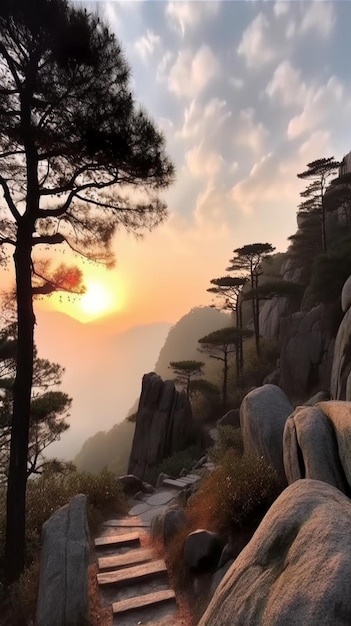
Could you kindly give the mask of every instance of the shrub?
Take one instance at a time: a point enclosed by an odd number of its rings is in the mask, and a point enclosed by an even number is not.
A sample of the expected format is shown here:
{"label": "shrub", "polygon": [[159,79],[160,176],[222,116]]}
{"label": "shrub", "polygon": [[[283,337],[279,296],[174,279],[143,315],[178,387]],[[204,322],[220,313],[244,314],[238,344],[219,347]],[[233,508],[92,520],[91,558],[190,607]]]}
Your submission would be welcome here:
{"label": "shrub", "polygon": [[156,482],[157,478],[160,473],[164,473],[168,474],[174,478],[177,478],[183,469],[190,470],[196,461],[200,458],[202,453],[201,446],[197,444],[193,444],[187,448],[173,454],[172,456],[165,459],[155,468],[150,472],[147,478],[150,482]]}
{"label": "shrub", "polygon": [[279,493],[279,489],[276,475],[274,471],[264,460],[246,456],[239,456],[234,449],[230,449],[223,456],[221,465],[204,480],[196,493],[191,499],[187,508],[187,513],[191,526],[196,527],[201,526],[213,531],[232,530],[240,529],[248,525],[256,525],[261,519]]}
{"label": "shrub", "polygon": [[218,439],[216,443],[209,451],[209,458],[215,463],[220,463],[228,450],[234,450],[239,455],[243,455],[243,443],[241,429],[228,425],[217,426],[218,435]]}

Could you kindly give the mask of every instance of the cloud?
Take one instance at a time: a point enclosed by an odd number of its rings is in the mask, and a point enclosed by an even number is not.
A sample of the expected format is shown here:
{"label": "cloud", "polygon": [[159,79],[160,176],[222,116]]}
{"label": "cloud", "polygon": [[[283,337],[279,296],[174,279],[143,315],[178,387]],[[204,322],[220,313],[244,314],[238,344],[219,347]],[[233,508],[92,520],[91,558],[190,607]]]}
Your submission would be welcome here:
{"label": "cloud", "polygon": [[259,68],[272,60],[275,56],[275,51],[270,41],[269,24],[267,18],[263,13],[259,13],[243,33],[242,38],[237,49],[237,53],[245,58],[246,63],[249,68]]}
{"label": "cloud", "polygon": [[152,31],[148,29],[146,35],[143,36],[135,42],[135,48],[140,56],[145,63],[149,57],[153,55],[154,51],[160,46],[161,42],[161,38]]}
{"label": "cloud", "polygon": [[175,29],[178,34],[184,37],[186,30],[195,28],[206,19],[209,19],[217,15],[220,7],[220,2],[213,0],[206,2],[187,1],[183,0],[181,1],[174,1],[168,2],[165,12],[166,17],[171,26]]}
{"label": "cloud", "polygon": [[335,113],[338,109],[342,108],[345,114],[345,109],[350,110],[350,101],[345,96],[344,87],[336,76],[332,76],[328,81],[326,85],[312,87],[308,92],[305,99],[305,104],[302,113],[291,119],[288,126],[288,134],[289,138],[293,139],[307,132],[313,131],[319,128],[330,117],[334,117]]}
{"label": "cloud", "polygon": [[275,16],[278,18],[288,13],[292,4],[289,1],[285,0],[276,0],[273,10]]}
{"label": "cloud", "polygon": [[232,115],[225,100],[221,100],[217,98],[213,98],[209,101],[204,106],[194,99],[184,111],[184,121],[181,130],[177,132],[177,136],[183,139],[198,138],[201,142],[206,136],[207,140],[214,136],[218,136],[219,132]]}
{"label": "cloud", "polygon": [[270,98],[286,106],[297,104],[303,104],[305,99],[307,90],[306,85],[302,80],[300,71],[294,68],[288,60],[285,60],[277,67],[270,82],[268,84],[266,88],[266,92]]}
{"label": "cloud", "polygon": [[261,122],[255,122],[255,112],[253,108],[249,108],[239,112],[239,123],[238,128],[235,133],[235,143],[247,147],[256,155],[260,155],[262,152],[268,136],[268,131]]}
{"label": "cloud", "polygon": [[217,152],[213,150],[206,150],[201,142],[199,145],[187,151],[185,156],[186,164],[191,175],[197,178],[204,178],[213,180],[216,176],[224,164],[224,161],[221,155]]}
{"label": "cloud", "polygon": [[336,18],[332,1],[331,2],[316,0],[308,4],[305,12],[306,4],[302,3],[304,13],[300,29],[301,34],[308,34],[312,31],[315,31],[325,39],[329,37],[333,30],[335,24]]}
{"label": "cloud", "polygon": [[229,83],[234,89],[239,90],[243,88],[244,84],[244,80],[240,78],[236,77],[230,77],[229,79]]}
{"label": "cloud", "polygon": [[190,50],[183,50],[179,52],[176,60],[173,66],[170,70],[168,82],[168,87],[170,92],[174,93],[179,97],[196,97],[214,77],[219,74],[219,65],[211,49],[208,45],[203,45],[195,54]]}

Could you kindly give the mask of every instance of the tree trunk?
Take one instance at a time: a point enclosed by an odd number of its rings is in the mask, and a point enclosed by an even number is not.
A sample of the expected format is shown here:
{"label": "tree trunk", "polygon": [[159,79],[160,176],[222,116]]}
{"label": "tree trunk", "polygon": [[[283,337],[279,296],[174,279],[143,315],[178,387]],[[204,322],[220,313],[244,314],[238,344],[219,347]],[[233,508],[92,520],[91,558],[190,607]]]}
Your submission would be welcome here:
{"label": "tree trunk", "polygon": [[17,242],[14,258],[16,278],[17,311],[18,319],[17,360],[16,376],[13,389],[13,410],[11,426],[10,460],[8,480],[7,497],[6,537],[5,554],[5,573],[7,583],[11,583],[18,578],[24,566],[25,558],[25,509],[27,474],[27,463],[30,409],[33,369],[34,331],[34,319],[31,283],[31,265],[32,231],[31,227],[22,223],[18,227]]}
{"label": "tree trunk", "polygon": [[325,213],[324,196],[323,192],[322,190],[321,201],[321,211],[322,231],[322,247],[323,253],[327,253],[326,229],[326,217]]}
{"label": "tree trunk", "polygon": [[[243,338],[241,334],[240,333],[239,339],[240,359],[239,357],[240,365],[240,377],[242,376],[243,372],[244,365],[243,348]],[[243,301],[240,294],[239,299],[239,323],[238,327],[239,327],[241,331],[243,327],[242,312],[242,303]]]}
{"label": "tree trunk", "polygon": [[223,403],[226,408],[227,405],[227,388],[228,368],[228,355],[227,348],[225,348],[223,362],[224,360],[223,371]]}
{"label": "tree trunk", "polygon": [[257,292],[258,284],[258,276],[255,274],[253,274],[252,282],[253,286],[253,304],[254,326],[255,340],[257,356],[260,356],[260,347],[259,324],[259,297]]}
{"label": "tree trunk", "polygon": [[[241,376],[241,349],[242,347],[240,337],[238,333],[235,353],[236,363],[236,372],[237,382],[236,380],[237,385],[239,384]],[[237,297],[236,310],[236,326],[238,330],[240,327],[240,319],[239,302]]]}

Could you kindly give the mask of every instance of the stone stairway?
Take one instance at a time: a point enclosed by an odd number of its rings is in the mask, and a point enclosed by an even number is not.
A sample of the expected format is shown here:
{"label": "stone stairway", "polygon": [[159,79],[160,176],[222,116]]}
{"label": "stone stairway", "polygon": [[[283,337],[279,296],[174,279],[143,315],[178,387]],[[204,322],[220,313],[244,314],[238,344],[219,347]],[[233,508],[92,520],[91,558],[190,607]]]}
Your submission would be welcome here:
{"label": "stone stairway", "polygon": [[[103,605],[112,605],[113,623],[119,626],[135,626],[139,625],[160,626],[179,626],[184,623],[178,613],[175,595],[169,584],[166,565],[164,561],[156,557],[149,547],[150,539],[148,531],[153,517],[181,501],[184,490],[198,483],[200,476],[194,472],[178,479],[165,479],[161,487],[152,494],[144,494],[137,499],[132,499],[129,514],[124,518],[107,520],[104,524],[104,529],[101,536],[95,539],[95,548],[98,559],[98,571],[97,578]],[[209,472],[213,469],[211,463],[203,465]]]}

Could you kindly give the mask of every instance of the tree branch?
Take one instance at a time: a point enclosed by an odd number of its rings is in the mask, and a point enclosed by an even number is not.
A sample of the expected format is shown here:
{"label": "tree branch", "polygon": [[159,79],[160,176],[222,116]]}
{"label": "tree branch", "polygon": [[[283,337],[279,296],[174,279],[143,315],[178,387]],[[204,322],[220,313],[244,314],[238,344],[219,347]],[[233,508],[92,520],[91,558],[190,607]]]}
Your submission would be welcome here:
{"label": "tree branch", "polygon": [[13,216],[16,221],[17,222],[18,222],[21,216],[16,207],[11,196],[9,188],[7,182],[4,177],[0,175],[0,185],[2,186],[3,190],[4,197],[7,203],[9,209]]}

